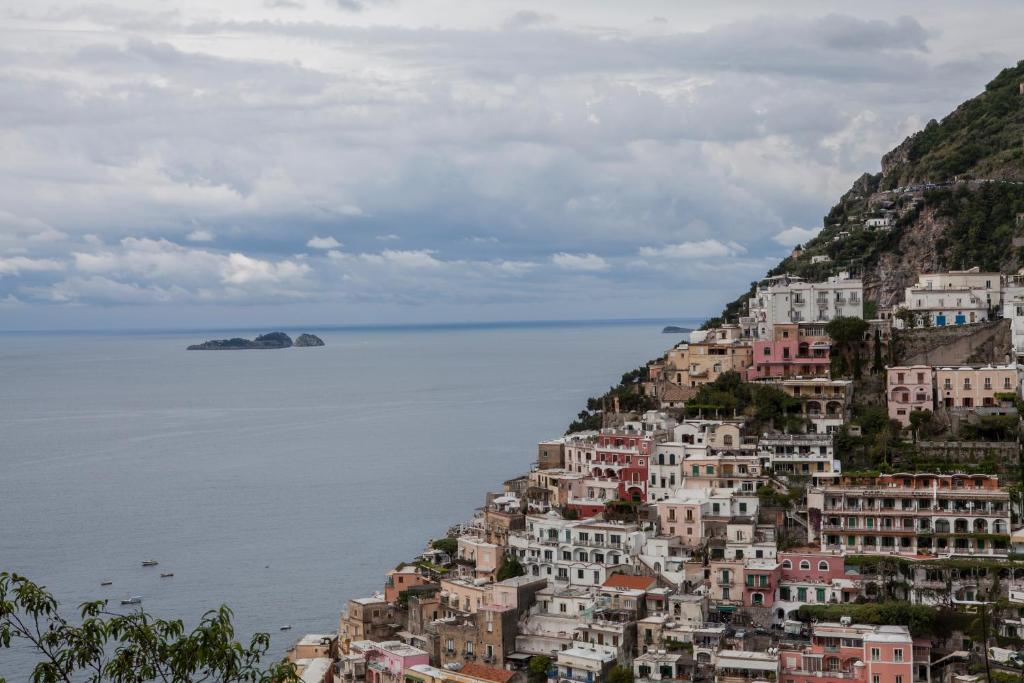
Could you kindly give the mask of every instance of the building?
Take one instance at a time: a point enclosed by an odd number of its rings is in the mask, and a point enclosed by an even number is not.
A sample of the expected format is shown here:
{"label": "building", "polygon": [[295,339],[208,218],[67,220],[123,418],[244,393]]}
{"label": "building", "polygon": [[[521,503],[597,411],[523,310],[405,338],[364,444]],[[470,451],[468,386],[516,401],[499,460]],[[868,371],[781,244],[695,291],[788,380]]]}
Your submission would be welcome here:
{"label": "building", "polygon": [[808,431],[814,433],[835,433],[848,420],[853,396],[853,384],[852,380],[832,379],[825,377],[793,377],[779,380],[769,380],[773,386],[801,402],[801,415],[809,421]]}
{"label": "building", "polygon": [[559,683],[603,683],[607,674],[614,666],[617,660],[615,651],[611,648],[591,644],[576,646],[557,652],[557,675],[555,681]]}
{"label": "building", "polygon": [[753,341],[753,364],[746,372],[747,382],[766,378],[811,377],[829,376],[831,340],[824,331],[824,325],[820,323],[807,324],[781,323],[773,326],[770,338]]}
{"label": "building", "polygon": [[398,601],[400,594],[412,588],[430,584],[432,580],[423,574],[418,566],[403,564],[387,573],[384,596],[387,603],[392,604]]}
{"label": "building", "polygon": [[339,623],[339,637],[344,640],[355,641],[385,641],[391,638],[398,627],[393,610],[383,596],[378,594],[372,597],[352,599],[348,601],[346,612],[342,613]]}
{"label": "building", "polygon": [[756,681],[778,681],[779,659],[776,654],[767,652],[732,650],[725,649],[716,653],[714,659],[714,683],[752,683]]}
{"label": "building", "polygon": [[363,656],[366,662],[366,670],[365,679],[366,683],[397,683],[403,680],[404,671],[416,665],[429,665],[429,654],[425,651],[399,641],[386,641],[382,642],[364,641],[351,642],[350,648]]}
{"label": "building", "polygon": [[958,409],[975,410],[979,408],[996,408],[1001,404],[1000,394],[1016,394],[1018,390],[1018,366],[1014,363],[1006,365],[943,367],[935,367],[936,400],[937,404],[948,409]]}
{"label": "building", "polygon": [[823,622],[813,625],[810,644],[799,649],[783,646],[779,654],[781,669],[780,679],[786,683],[845,683],[852,680],[861,683],[911,683],[929,681],[930,641],[924,640],[914,641],[905,625],[887,625],[873,626],[845,623]]}
{"label": "building", "polygon": [[[989,311],[1000,309],[1002,305],[1001,278],[1000,273],[984,273],[976,266],[968,270],[920,274],[917,282],[905,290],[903,307],[917,316],[918,324],[938,326],[969,324],[989,320]],[[895,325],[900,326],[905,323],[898,318]]]}
{"label": "building", "polygon": [[841,474],[841,463],[835,459],[834,448],[834,436],[830,434],[786,434],[775,433],[762,435],[757,446],[762,468],[769,470],[776,476],[790,477],[797,476],[809,478],[812,486],[821,486],[835,482]]}
{"label": "building", "polygon": [[895,366],[887,368],[887,383],[886,394],[889,418],[898,421],[905,427],[910,427],[910,414],[915,411],[934,411],[934,374],[931,366],[921,365]]}
{"label": "building", "polygon": [[741,329],[734,325],[709,330],[692,332],[690,341],[678,344],[667,352],[664,365],[661,372],[664,379],[681,387],[697,387],[713,382],[724,373],[734,371],[743,374],[752,363],[753,349],[749,341],[742,338]]}
{"label": "building", "polygon": [[782,624],[787,619],[794,618],[796,612],[801,606],[811,604],[848,603],[856,598],[860,589],[854,580],[845,574],[845,557],[836,553],[807,548],[802,550],[783,551],[778,554],[781,569],[778,596],[773,617],[775,623]]}
{"label": "building", "polygon": [[795,276],[785,275],[770,277],[759,282],[754,293],[748,301],[748,315],[740,319],[740,325],[746,336],[762,340],[774,340],[774,326],[782,324],[812,322],[825,323],[838,317],[863,317],[863,283],[858,279],[854,279],[844,272],[823,282],[809,282]]}
{"label": "building", "polygon": [[821,550],[858,554],[882,554],[912,557],[927,556],[985,556],[1006,557],[1009,545],[1010,521],[1009,491],[1000,488],[997,475],[952,475],[903,473],[845,480],[840,484],[809,491],[807,504],[810,518],[820,520]]}

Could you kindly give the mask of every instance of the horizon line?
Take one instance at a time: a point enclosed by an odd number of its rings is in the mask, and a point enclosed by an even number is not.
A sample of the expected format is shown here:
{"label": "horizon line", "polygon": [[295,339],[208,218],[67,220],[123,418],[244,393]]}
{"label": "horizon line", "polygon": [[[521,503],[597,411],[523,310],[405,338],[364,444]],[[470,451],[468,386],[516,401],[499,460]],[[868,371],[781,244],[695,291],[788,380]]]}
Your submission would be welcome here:
{"label": "horizon line", "polygon": [[214,332],[250,332],[260,329],[266,329],[264,333],[289,330],[346,332],[351,331],[422,330],[534,327],[561,327],[595,325],[661,324],[703,322],[708,316],[685,317],[681,316],[673,318],[597,318],[575,319],[523,319],[480,321],[450,321],[403,323],[378,323],[328,324],[259,326],[255,325],[220,327],[82,328],[6,329],[0,329],[0,335],[121,334],[176,334]]}

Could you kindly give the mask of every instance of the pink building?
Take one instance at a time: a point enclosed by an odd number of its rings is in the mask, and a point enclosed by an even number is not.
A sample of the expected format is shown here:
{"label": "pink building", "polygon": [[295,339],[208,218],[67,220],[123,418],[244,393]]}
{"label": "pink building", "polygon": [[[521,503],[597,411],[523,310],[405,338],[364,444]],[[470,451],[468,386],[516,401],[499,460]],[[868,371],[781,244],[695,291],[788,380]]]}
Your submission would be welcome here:
{"label": "pink building", "polygon": [[887,387],[886,392],[889,418],[900,422],[905,427],[910,427],[910,414],[914,411],[933,410],[934,376],[932,368],[926,365],[914,365],[912,366],[896,366],[887,368]]}
{"label": "pink building", "polygon": [[421,570],[414,565],[403,565],[388,572],[385,587],[385,602],[393,604],[398,600],[400,594],[410,588],[430,583],[430,579],[422,575]]}
{"label": "pink building", "polygon": [[796,324],[778,324],[774,326],[772,339],[754,342],[753,355],[753,365],[745,372],[747,381],[767,378],[799,376],[804,377],[828,376],[829,372],[831,340],[824,332],[822,325],[804,326]]}
{"label": "pink building", "polygon": [[352,649],[364,655],[366,662],[366,683],[396,683],[403,679],[405,669],[418,665],[429,665],[429,656],[427,652],[399,641],[374,642],[370,641],[358,641],[352,644]]}
{"label": "pink building", "polygon": [[761,607],[772,607],[781,576],[781,564],[775,560],[765,559],[748,559],[745,564],[744,571],[744,595],[743,602],[744,606]]}
{"label": "pink building", "polygon": [[619,498],[623,500],[643,501],[647,499],[646,492],[650,458],[654,450],[654,441],[650,435],[629,430],[605,429],[598,436],[594,454],[595,460],[589,464],[591,477],[600,480],[618,482]]}
{"label": "pink building", "polygon": [[783,647],[780,651],[780,680],[786,683],[846,683],[852,680],[861,683],[919,683],[929,681],[930,643],[926,640],[914,641],[905,625],[884,625],[874,626],[855,624],[823,622],[814,625],[810,645],[801,648]]}

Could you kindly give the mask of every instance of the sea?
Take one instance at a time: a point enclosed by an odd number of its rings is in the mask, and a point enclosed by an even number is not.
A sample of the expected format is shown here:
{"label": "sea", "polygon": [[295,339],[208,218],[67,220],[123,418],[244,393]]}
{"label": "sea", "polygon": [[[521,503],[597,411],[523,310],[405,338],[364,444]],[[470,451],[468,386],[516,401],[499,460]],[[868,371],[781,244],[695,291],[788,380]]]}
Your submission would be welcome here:
{"label": "sea", "polygon": [[[255,335],[269,330],[220,330],[102,333],[0,333],[0,571],[18,572],[47,587],[70,614],[85,600],[107,599],[116,612],[123,597],[139,595],[147,612],[194,626],[203,613],[225,604],[233,609],[238,637],[246,640],[257,630],[272,634],[271,656],[280,657],[301,634],[334,632],[346,600],[382,590],[386,571],[422,552],[428,539],[441,537],[451,524],[468,520],[502,481],[529,471],[539,441],[561,435],[588,397],[603,392],[625,372],[659,355],[682,336],[660,333],[664,324],[695,326],[696,320],[662,320],[463,324],[385,327],[283,329],[292,335],[310,331],[324,338],[326,347],[256,351],[185,351],[186,345],[212,338]],[[0,679],[26,681],[35,656],[22,644],[0,652]]]}

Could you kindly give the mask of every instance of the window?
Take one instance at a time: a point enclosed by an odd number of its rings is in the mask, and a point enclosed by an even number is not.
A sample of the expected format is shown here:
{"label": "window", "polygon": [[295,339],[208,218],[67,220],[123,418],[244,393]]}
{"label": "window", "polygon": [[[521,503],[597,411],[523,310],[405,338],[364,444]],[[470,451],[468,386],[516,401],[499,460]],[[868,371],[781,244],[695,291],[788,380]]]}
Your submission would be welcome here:
{"label": "window", "polygon": [[473,655],[474,647],[473,649],[474,643],[471,641],[467,641],[466,644],[466,653],[469,655]]}
{"label": "window", "polygon": [[739,510],[742,514],[747,512],[747,503],[743,502],[739,502]]}
{"label": "window", "polygon": [[874,662],[880,661],[881,657],[880,656],[880,648],[871,648],[870,655],[871,661],[876,661]]}
{"label": "window", "polygon": [[792,564],[791,560],[787,559],[782,562],[782,567],[785,569],[792,569]]}
{"label": "window", "polygon": [[826,571],[826,573],[829,569],[829,564],[828,562],[823,560],[819,562],[818,567],[819,571]]}
{"label": "window", "polygon": [[810,568],[810,562],[807,560],[802,560],[801,562],[800,560],[799,568],[802,570],[809,570]]}
{"label": "window", "polygon": [[878,674],[874,674],[873,676],[872,674],[872,683],[880,683],[880,677]]}
{"label": "window", "polygon": [[577,578],[582,580],[584,577],[584,570],[578,568],[577,573]]}
{"label": "window", "polygon": [[895,683],[902,683],[903,679],[902,675],[896,675],[895,678]]}
{"label": "window", "polygon": [[819,603],[823,603],[826,601],[825,592],[825,588],[816,588],[816,601]]}
{"label": "window", "polygon": [[455,644],[453,639],[447,639],[446,642],[446,648],[447,652],[452,653],[455,651]]}
{"label": "window", "polygon": [[894,648],[893,653],[894,661],[898,663],[903,661],[903,648]]}
{"label": "window", "polygon": [[807,587],[797,587],[797,602],[807,602]]}

